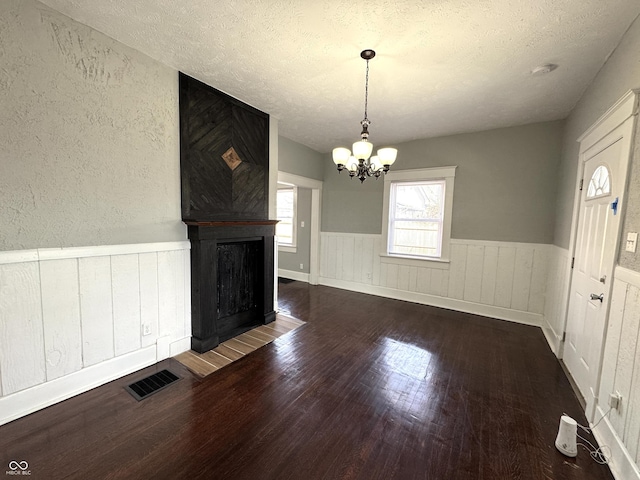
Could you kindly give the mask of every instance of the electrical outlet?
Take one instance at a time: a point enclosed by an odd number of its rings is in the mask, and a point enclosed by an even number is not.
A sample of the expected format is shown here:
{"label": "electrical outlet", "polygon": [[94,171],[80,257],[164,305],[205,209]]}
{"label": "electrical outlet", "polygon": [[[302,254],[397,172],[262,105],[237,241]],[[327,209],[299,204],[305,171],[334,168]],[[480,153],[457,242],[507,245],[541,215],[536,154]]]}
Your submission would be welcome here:
{"label": "electrical outlet", "polygon": [[304,267],[303,263],[300,263],[300,270],[303,270],[304,268]]}
{"label": "electrical outlet", "polygon": [[635,253],[638,239],[638,233],[636,232],[629,232],[627,236],[625,250],[629,252]]}
{"label": "electrical outlet", "polygon": [[142,326],[142,335],[145,336],[150,335],[151,333],[151,325],[147,323],[144,323]]}
{"label": "electrical outlet", "polygon": [[612,409],[617,410],[619,409],[621,404],[622,398],[621,394],[618,392],[614,392],[616,393],[611,393],[609,396],[609,405]]}
{"label": "electrical outlet", "polygon": [[303,221],[300,222],[300,227],[303,228],[305,227],[305,222]]}

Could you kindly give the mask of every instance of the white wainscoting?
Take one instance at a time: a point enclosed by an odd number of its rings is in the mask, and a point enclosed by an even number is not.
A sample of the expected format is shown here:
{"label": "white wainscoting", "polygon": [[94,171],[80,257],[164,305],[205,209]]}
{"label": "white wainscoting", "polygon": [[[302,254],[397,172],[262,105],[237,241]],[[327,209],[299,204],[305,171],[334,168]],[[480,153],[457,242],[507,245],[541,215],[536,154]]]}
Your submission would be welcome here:
{"label": "white wainscoting", "polygon": [[544,319],[542,329],[551,349],[557,357],[562,355],[560,350],[565,324],[568,294],[568,287],[570,279],[570,258],[568,250],[551,244],[550,249],[544,315]]}
{"label": "white wainscoting", "polygon": [[382,235],[354,234],[323,232],[321,236],[321,284],[341,288],[447,308],[534,325],[541,326],[545,306],[545,295],[550,245],[451,239],[450,263],[426,262],[381,256]]}
{"label": "white wainscoting", "polygon": [[[191,333],[189,241],[161,243],[0,252],[0,425],[189,349]],[[150,327],[150,334],[143,336],[142,325]]]}
{"label": "white wainscoting", "polygon": [[640,471],[638,467],[640,460],[640,350],[638,346],[640,330],[640,273],[623,268],[617,267],[615,271],[608,326],[606,336],[599,392],[596,408],[596,420],[609,410],[608,403],[609,393],[618,392],[622,395],[621,407],[617,410],[612,410],[607,417],[595,430],[596,437],[600,445],[607,445],[611,450],[612,461],[610,466],[617,480],[640,480]]}

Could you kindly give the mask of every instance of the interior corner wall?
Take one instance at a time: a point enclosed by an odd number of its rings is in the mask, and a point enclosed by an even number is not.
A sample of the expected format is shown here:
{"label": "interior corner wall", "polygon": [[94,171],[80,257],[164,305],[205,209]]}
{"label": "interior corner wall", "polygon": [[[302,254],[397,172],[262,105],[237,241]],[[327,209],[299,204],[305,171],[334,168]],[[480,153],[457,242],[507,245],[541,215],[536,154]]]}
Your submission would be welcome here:
{"label": "interior corner wall", "polygon": [[186,231],[180,216],[178,72],[128,47],[33,0],[4,0],[0,5],[0,56],[2,63],[0,74],[0,146],[0,251],[40,248],[178,241],[186,239]]}
{"label": "interior corner wall", "polygon": [[322,181],[324,174],[323,155],[308,147],[281,136],[278,139],[278,170],[283,172]]}
{"label": "interior corner wall", "polygon": [[[640,58],[637,53],[640,49],[640,16],[632,24],[573,110],[566,121],[560,167],[558,171],[559,177],[556,217],[553,244],[568,250],[570,241],[573,206],[579,158],[579,146],[577,139],[629,90],[640,88]],[[636,183],[629,186],[633,197],[636,189],[640,191],[640,184]],[[640,229],[640,218],[633,221],[634,228]],[[635,208],[640,208],[640,202],[636,201]],[[628,204],[627,213],[631,210],[631,203]],[[636,168],[635,161],[632,165],[632,171]],[[624,264],[631,260],[625,259]]]}
{"label": "interior corner wall", "polygon": [[[551,121],[507,128],[419,140],[397,144],[398,158],[392,169],[399,170],[457,165],[456,173],[452,225],[452,238],[474,240],[550,244],[553,238],[556,189],[556,173],[560,157],[563,128],[563,121]],[[351,179],[344,171],[339,175],[328,154],[324,161],[325,170],[322,221],[322,231],[367,234],[380,234],[382,223],[383,179],[368,179],[362,184],[356,179]]]}

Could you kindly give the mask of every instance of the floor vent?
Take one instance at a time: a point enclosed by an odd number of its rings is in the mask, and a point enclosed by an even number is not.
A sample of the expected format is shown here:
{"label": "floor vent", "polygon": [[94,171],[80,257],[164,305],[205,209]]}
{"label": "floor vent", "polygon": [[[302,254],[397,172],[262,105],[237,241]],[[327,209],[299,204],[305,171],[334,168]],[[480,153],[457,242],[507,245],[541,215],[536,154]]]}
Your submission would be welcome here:
{"label": "floor vent", "polygon": [[127,386],[125,388],[136,400],[140,401],[157,392],[165,388],[180,378],[168,370],[165,369],[161,371]]}
{"label": "floor vent", "polygon": [[278,282],[283,284],[287,284],[295,281],[295,280],[282,277],[278,277]]}

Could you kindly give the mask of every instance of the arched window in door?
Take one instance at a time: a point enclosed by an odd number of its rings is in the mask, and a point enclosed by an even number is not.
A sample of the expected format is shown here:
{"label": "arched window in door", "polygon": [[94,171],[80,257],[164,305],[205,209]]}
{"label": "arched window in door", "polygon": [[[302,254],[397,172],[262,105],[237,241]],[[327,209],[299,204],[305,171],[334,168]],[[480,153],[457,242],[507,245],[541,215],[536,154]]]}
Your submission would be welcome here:
{"label": "arched window in door", "polygon": [[587,194],[587,198],[593,198],[603,196],[610,194],[610,176],[608,168],[604,165],[600,165],[595,170],[589,183]]}

